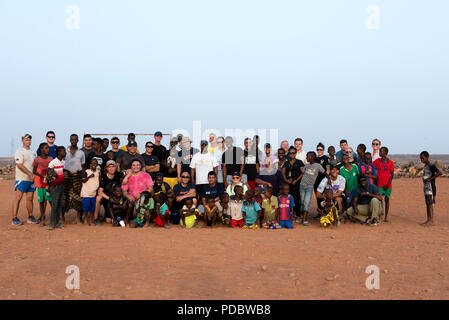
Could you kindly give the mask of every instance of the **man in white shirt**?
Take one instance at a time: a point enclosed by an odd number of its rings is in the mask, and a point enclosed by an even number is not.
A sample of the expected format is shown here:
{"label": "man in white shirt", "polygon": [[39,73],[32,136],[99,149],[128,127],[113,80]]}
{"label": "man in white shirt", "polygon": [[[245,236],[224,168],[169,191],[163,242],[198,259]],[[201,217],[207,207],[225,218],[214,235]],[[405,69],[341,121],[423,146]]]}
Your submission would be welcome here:
{"label": "man in white shirt", "polygon": [[217,175],[218,169],[218,163],[216,158],[212,154],[208,152],[208,142],[205,140],[201,140],[201,152],[195,154],[192,158],[190,163],[191,173],[191,177],[192,181],[195,181],[195,186],[197,195],[201,196],[203,187],[209,184],[208,177],[208,173],[213,170]]}
{"label": "man in white shirt", "polygon": [[28,223],[38,223],[38,221],[33,215],[33,200],[35,189],[34,185],[33,162],[37,155],[35,151],[31,150],[30,145],[31,147],[32,136],[26,133],[22,138],[22,147],[15,152],[15,162],[16,166],[15,175],[16,180],[14,185],[15,197],[13,204],[12,215],[13,213],[12,225],[22,225],[22,223],[17,216],[21,200],[24,194],[26,194],[26,203],[28,214]]}
{"label": "man in white shirt", "polygon": [[301,160],[304,164],[307,164],[306,156],[307,154],[306,152],[302,150],[303,144],[303,140],[300,138],[296,138],[294,142],[296,150],[297,150],[296,158],[297,160]]}

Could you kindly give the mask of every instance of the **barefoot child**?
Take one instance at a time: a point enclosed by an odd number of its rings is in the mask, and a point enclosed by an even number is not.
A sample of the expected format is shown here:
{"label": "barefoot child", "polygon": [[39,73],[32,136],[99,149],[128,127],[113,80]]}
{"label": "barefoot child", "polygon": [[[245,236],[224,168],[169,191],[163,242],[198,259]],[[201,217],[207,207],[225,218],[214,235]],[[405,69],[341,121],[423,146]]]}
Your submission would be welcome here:
{"label": "barefoot child", "polygon": [[38,220],[41,222],[41,226],[45,226],[45,213],[47,205],[47,201],[51,204],[52,199],[49,190],[49,186],[44,181],[46,175],[48,170],[48,164],[54,159],[49,156],[50,149],[48,143],[41,143],[39,147],[40,152],[40,156],[36,157],[33,163],[33,173],[35,176],[34,186],[35,186],[37,194],[37,198],[40,208],[40,212],[41,216]]}
{"label": "barefoot child", "polygon": [[259,223],[258,225],[260,214],[261,216],[261,208],[258,203],[254,200],[254,191],[250,190],[248,190],[245,194],[243,203],[242,207],[242,211],[244,223],[244,228],[254,229],[258,229],[259,227]]}
{"label": "barefoot child", "polygon": [[142,194],[141,198],[137,203],[135,208],[136,212],[135,213],[136,217],[132,222],[130,225],[131,228],[142,227],[143,227],[146,223],[148,227],[150,224],[150,217],[151,213],[154,209],[154,201],[152,197],[151,196],[150,192],[146,191],[145,190]]}
{"label": "barefoot child", "polygon": [[333,200],[333,193],[332,189],[328,188],[324,190],[324,196],[325,200],[324,209],[326,214],[322,217],[320,219],[320,225],[324,227],[327,227],[331,225],[336,226],[338,226],[338,210]]}
{"label": "barefoot child", "polygon": [[213,198],[207,198],[207,201],[205,206],[205,211],[204,218],[205,226],[209,226],[212,227],[215,225],[218,215],[218,209],[215,203],[215,199]]}
{"label": "barefoot child", "polygon": [[282,228],[286,228],[291,229],[293,228],[292,221],[291,222],[292,217],[293,209],[295,205],[293,197],[289,193],[289,189],[290,189],[288,184],[283,184],[280,188],[280,195],[278,196],[279,214],[279,223]]}
{"label": "barefoot child", "polygon": [[377,172],[377,185],[379,188],[379,193],[384,196],[385,202],[385,208],[384,212],[385,216],[384,222],[388,222],[389,205],[389,200],[391,195],[392,189],[392,180],[394,176],[394,165],[393,161],[388,158],[388,147],[381,147],[379,151],[380,158],[376,159],[373,163],[376,168]]}
{"label": "barefoot child", "polygon": [[[98,159],[92,158],[90,162],[90,168],[85,171],[83,175],[82,183],[83,183],[80,195],[82,199],[83,214],[86,219],[89,226],[93,220],[93,216],[95,211],[97,190],[98,191],[100,183],[100,171],[97,170],[98,164]],[[97,223],[94,224],[97,225]]]}
{"label": "barefoot child", "polygon": [[170,216],[170,212],[166,203],[167,201],[167,197],[165,193],[160,193],[154,196],[155,208],[155,209],[152,214],[155,223],[159,226],[168,229],[170,228],[168,224],[168,223]]}
{"label": "barefoot child", "polygon": [[188,198],[184,200],[184,205],[182,208],[179,212],[181,216],[181,227],[191,228],[196,226],[199,213],[198,209],[195,206],[193,202],[193,198]]}
{"label": "barefoot child", "polygon": [[123,195],[122,191],[121,186],[117,185],[113,188],[112,196],[108,199],[110,215],[112,218],[112,226],[119,226],[125,227],[125,220],[127,213],[129,204],[127,199]]}
{"label": "barefoot child", "polygon": [[436,186],[435,181],[437,177],[441,176],[441,172],[435,165],[430,163],[429,157],[429,153],[427,151],[423,151],[420,155],[421,162],[425,165],[423,172],[423,176],[422,176],[424,187],[424,193],[427,210],[427,219],[424,223],[420,224],[425,226],[429,225],[429,226],[433,225],[433,217],[434,213],[433,208],[433,204],[435,204],[436,190]]}
{"label": "barefoot child", "polygon": [[231,226],[234,228],[239,227],[240,229],[243,225],[242,204],[243,206],[243,187],[239,185],[236,185],[234,189],[234,195],[230,196],[229,207],[229,213],[231,217]]}
{"label": "barefoot child", "polygon": [[265,187],[265,196],[262,202],[262,214],[263,218],[262,225],[263,228],[272,229],[277,229],[281,227],[278,223],[279,217],[279,210],[277,197],[273,196],[272,191],[272,187]]}

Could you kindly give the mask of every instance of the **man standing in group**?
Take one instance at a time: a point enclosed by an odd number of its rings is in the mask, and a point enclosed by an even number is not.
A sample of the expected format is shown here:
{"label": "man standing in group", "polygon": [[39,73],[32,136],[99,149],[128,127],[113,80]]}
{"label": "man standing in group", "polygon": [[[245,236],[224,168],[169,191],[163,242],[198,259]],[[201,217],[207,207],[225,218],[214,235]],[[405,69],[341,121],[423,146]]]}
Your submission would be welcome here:
{"label": "man standing in group", "polygon": [[62,211],[63,223],[65,213],[72,209],[77,210],[77,217],[76,221],[80,222],[82,210],[82,199],[80,195],[82,184],[82,174],[85,169],[86,157],[83,151],[78,149],[78,144],[79,140],[78,135],[72,134],[70,137],[70,145],[68,148],[65,159],[64,168],[64,198]]}
{"label": "man standing in group", "polygon": [[304,165],[307,164],[306,153],[306,152],[302,150],[303,144],[303,139],[299,138],[296,138],[294,142],[296,150],[297,150],[296,155],[296,159],[302,161]]}
{"label": "man standing in group", "polygon": [[[130,142],[134,142],[136,139],[136,135],[133,133],[129,133],[127,138],[128,144],[121,147],[120,149],[126,152],[128,152],[128,145]],[[137,148],[135,153],[140,154],[139,150]]]}
{"label": "man standing in group", "polygon": [[22,225],[22,223],[17,216],[21,200],[24,194],[26,194],[26,203],[28,214],[28,223],[38,223],[38,221],[33,215],[33,200],[35,189],[34,185],[33,162],[37,155],[30,147],[32,138],[30,134],[25,134],[22,138],[22,147],[15,152],[15,160],[16,168],[15,173],[16,179],[14,187],[15,197],[13,204],[13,214],[12,225]]}
{"label": "man standing in group", "polygon": [[335,155],[336,159],[337,157],[337,162],[342,162],[343,155],[345,154],[346,149],[348,146],[347,140],[346,139],[342,139],[341,141],[340,139],[340,151],[338,151]]}
{"label": "man standing in group", "polygon": [[114,161],[116,161],[121,154],[125,153],[125,151],[119,148],[120,146],[120,141],[118,137],[113,137],[111,140],[111,150],[113,153]]}
{"label": "man standing in group", "polygon": [[[223,153],[221,161],[222,165],[224,182],[225,189],[232,183],[232,174],[235,172],[241,172],[243,162],[242,164],[241,158],[243,157],[243,151],[240,147],[233,146],[233,139],[231,136],[227,136],[224,141],[226,147],[226,151]],[[242,182],[246,184],[247,180],[246,175],[244,181],[242,177]]]}
{"label": "man standing in group", "polygon": [[123,176],[125,176],[127,170],[130,170],[132,165],[133,160],[136,159],[140,161],[142,167],[144,166],[145,162],[143,158],[140,154],[137,153],[137,142],[133,141],[130,141],[127,146],[127,152],[124,153],[117,158],[117,167],[119,172],[122,172]]}
{"label": "man standing in group", "polygon": [[103,168],[108,160],[106,154],[103,153],[103,142],[101,138],[94,138],[93,141],[92,150],[93,150],[86,159],[86,164],[89,165],[92,159],[96,159],[99,167]]}
{"label": "man standing in group", "polygon": [[[218,164],[217,173],[217,182],[219,186],[223,191],[224,189],[224,180],[223,171],[222,156],[226,149],[224,145],[224,137],[221,136],[217,138],[212,139],[215,145],[213,148],[208,147],[208,152],[216,158]],[[215,138],[215,135],[211,133],[211,137],[213,135]]]}
{"label": "man standing in group", "polygon": [[91,152],[93,152],[92,146],[93,142],[92,137],[90,134],[85,134],[83,137],[83,146],[81,149],[81,151],[83,151],[85,155],[85,159],[87,159],[87,158]]}
{"label": "man standing in group", "polygon": [[198,149],[192,147],[191,145],[191,141],[189,137],[186,136],[182,138],[181,143],[181,151],[178,152],[177,173],[178,179],[178,183],[182,182],[181,176],[183,172],[188,172],[190,177],[191,170],[190,169],[190,164],[193,157],[198,151]]}
{"label": "man standing in group", "polygon": [[378,139],[374,139],[372,142],[372,146],[373,150],[372,155],[372,162],[373,162],[381,157],[380,156],[379,150],[381,146],[381,141]]}
{"label": "man standing in group", "polygon": [[[55,144],[55,139],[56,139],[54,131],[48,131],[46,135],[46,140],[50,150],[48,156],[52,157],[54,160],[56,157],[56,150],[57,146]],[[41,156],[41,152],[39,147],[37,150],[37,156]]]}
{"label": "man standing in group", "polygon": [[144,163],[145,171],[150,174],[151,177],[154,182],[156,179],[156,174],[161,171],[160,170],[160,161],[158,157],[153,154],[154,146],[153,142],[148,141],[145,146],[145,153],[142,154],[143,160],[144,158]]}
{"label": "man standing in group", "polygon": [[161,161],[165,158],[167,157],[167,151],[166,147],[161,144],[161,141],[163,137],[163,135],[161,131],[157,131],[154,135],[153,154],[154,155]]}
{"label": "man standing in group", "polygon": [[204,186],[208,185],[208,173],[213,170],[217,174],[218,163],[216,159],[207,149],[208,143],[206,140],[201,140],[201,152],[197,153],[193,156],[190,164],[192,181],[196,181],[195,182],[196,193],[201,197]]}

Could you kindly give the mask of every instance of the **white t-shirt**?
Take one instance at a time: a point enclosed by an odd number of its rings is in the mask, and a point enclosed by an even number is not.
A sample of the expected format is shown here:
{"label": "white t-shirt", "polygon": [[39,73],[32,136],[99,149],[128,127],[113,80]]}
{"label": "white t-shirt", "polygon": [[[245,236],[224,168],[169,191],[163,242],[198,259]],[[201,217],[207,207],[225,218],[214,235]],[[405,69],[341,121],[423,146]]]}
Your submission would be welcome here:
{"label": "white t-shirt", "polygon": [[[338,175],[336,180],[335,181],[331,179],[331,187],[334,194],[335,194],[339,191],[344,191],[346,185],[346,181],[344,177],[340,175]],[[325,189],[328,185],[328,179],[325,177],[321,182],[318,187],[317,190],[318,192],[323,193]]]}
{"label": "white t-shirt", "polygon": [[196,184],[208,184],[208,173],[218,166],[217,160],[212,154],[208,153],[203,154],[201,153],[196,153],[192,158],[190,165],[190,168],[195,168]]}
{"label": "white t-shirt", "polygon": [[31,149],[27,150],[22,147],[16,151],[15,155],[16,171],[15,170],[16,181],[32,181],[32,180],[26,173],[19,169],[18,170],[17,164],[21,164],[27,169],[31,172],[33,172],[33,162],[37,155],[35,151]]}
{"label": "white t-shirt", "polygon": [[96,196],[97,195],[97,191],[99,187],[100,179],[100,172],[96,170],[97,171],[92,171],[91,169],[87,169],[86,171],[86,175],[89,176],[93,173],[94,177],[89,179],[88,181],[82,184],[82,187],[80,195],[83,198],[92,198]]}
{"label": "white t-shirt", "polygon": [[302,150],[301,152],[297,152],[296,157],[297,160],[301,160],[304,164],[307,164],[308,163],[306,159],[307,154],[308,153]]}

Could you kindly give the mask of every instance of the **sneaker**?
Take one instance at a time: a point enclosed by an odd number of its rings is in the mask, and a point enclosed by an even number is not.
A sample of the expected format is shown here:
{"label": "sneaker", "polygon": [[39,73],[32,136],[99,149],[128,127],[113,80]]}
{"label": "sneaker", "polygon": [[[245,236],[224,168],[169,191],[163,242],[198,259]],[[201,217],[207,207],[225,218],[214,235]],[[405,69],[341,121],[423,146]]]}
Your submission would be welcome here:
{"label": "sneaker", "polygon": [[29,223],[31,223],[36,224],[40,222],[33,216],[29,216],[28,220],[26,221]]}
{"label": "sneaker", "polygon": [[50,224],[50,225],[47,226],[47,230],[53,230],[54,228],[54,226]]}
{"label": "sneaker", "polygon": [[305,221],[301,224],[304,226],[309,226],[310,225],[308,221]]}
{"label": "sneaker", "polygon": [[23,225],[23,223],[17,218],[13,218],[12,221],[12,225]]}
{"label": "sneaker", "polygon": [[301,222],[300,218],[296,218],[295,221],[296,223],[300,223]]}
{"label": "sneaker", "polygon": [[62,223],[58,223],[55,227],[56,228],[62,228],[63,226],[63,224]]}
{"label": "sneaker", "polygon": [[94,225],[97,226],[101,226],[102,224],[98,219],[96,220],[94,220]]}
{"label": "sneaker", "polygon": [[170,226],[166,224],[165,223],[164,228],[169,229],[170,229]]}

